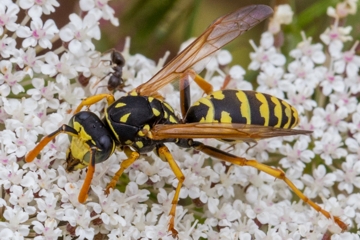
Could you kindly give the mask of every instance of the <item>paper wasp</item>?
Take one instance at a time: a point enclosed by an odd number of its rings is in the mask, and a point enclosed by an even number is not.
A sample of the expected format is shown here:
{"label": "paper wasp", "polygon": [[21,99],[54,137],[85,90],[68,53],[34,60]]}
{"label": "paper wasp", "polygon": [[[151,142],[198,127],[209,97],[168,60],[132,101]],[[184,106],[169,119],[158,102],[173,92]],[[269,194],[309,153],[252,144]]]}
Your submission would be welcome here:
{"label": "paper wasp", "polygon": [[[66,159],[68,172],[88,167],[85,180],[78,198],[81,203],[86,201],[96,164],[107,160],[117,147],[121,148],[128,157],[122,161],[119,169],[107,187],[106,191],[114,188],[118,179],[124,170],[128,167],[144,153],[154,150],[161,159],[168,162],[179,182],[175,191],[170,212],[169,230],[176,236],[175,223],[175,213],[181,187],[185,177],[164,143],[174,143],[180,147],[187,148],[193,148],[210,156],[236,165],[253,167],[285,182],[294,192],[301,199],[326,217],[331,218],[344,230],[348,227],[338,217],[334,216],[306,197],[285,175],[283,171],[260,163],[255,160],[249,160],[228,153],[194,140],[196,138],[206,138],[225,139],[229,141],[237,141],[254,142],[258,140],[273,137],[306,134],[310,131],[292,129],[298,124],[299,119],[296,109],[284,101],[273,96],[252,91],[230,90],[212,91],[212,86],[199,76],[189,69],[197,63],[268,17],[272,14],[272,9],[264,5],[251,5],[224,16],[218,19],[206,29],[204,33],[180,53],[152,78],[116,101],[112,94],[100,94],[84,99],[76,109],[68,125],[62,125],[58,130],[43,138],[33,150],[26,156],[26,162],[32,162],[44,147],[59,134],[64,133],[69,135],[70,143]],[[180,79],[180,99],[182,119],[177,116],[171,106],[163,100],[158,98],[158,90],[177,79]],[[189,82],[190,76],[208,95],[191,105]],[[103,120],[90,111],[81,111],[84,106],[89,106],[104,99],[108,101]]]}

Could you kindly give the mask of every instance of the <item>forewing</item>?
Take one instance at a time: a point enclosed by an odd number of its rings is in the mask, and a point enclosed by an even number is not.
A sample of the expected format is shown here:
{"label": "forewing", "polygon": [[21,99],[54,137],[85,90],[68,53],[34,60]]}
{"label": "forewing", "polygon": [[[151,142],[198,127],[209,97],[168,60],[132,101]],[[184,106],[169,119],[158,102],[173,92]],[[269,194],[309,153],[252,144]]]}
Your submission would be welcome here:
{"label": "forewing", "polygon": [[273,127],[255,125],[232,123],[188,123],[184,124],[163,124],[155,125],[150,132],[149,137],[155,140],[159,140],[171,138],[210,138],[223,139],[247,141],[254,141],[267,138],[281,136],[287,136],[303,134],[308,134],[312,133],[311,131],[292,129],[277,128]]}
{"label": "forewing", "polygon": [[136,88],[137,93],[144,96],[150,96],[158,91],[162,87],[176,79],[182,73],[193,66],[198,62],[216,51],[237,37],[253,27],[271,15],[273,11],[269,6],[263,5],[250,5],[220,18],[207,28],[204,33],[193,42],[173,59],[150,80]]}

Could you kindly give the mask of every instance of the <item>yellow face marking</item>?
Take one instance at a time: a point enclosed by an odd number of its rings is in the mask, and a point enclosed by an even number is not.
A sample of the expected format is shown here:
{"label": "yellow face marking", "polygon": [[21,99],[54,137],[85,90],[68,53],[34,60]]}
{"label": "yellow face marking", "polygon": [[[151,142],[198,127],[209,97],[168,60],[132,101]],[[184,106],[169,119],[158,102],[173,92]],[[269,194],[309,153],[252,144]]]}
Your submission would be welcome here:
{"label": "yellow face marking", "polygon": [[283,114],[281,104],[278,98],[272,96],[271,99],[271,101],[275,104],[274,111],[274,115],[277,117],[278,121],[276,125],[274,126],[277,127],[281,127],[282,117]]}
{"label": "yellow face marking", "polygon": [[225,111],[222,111],[221,114],[220,122],[225,123],[230,123],[232,122],[232,118],[231,118],[229,113]]}
{"label": "yellow face marking", "polygon": [[148,97],[148,101],[151,103],[154,99],[153,97]]}
{"label": "yellow face marking", "polygon": [[121,102],[117,104],[116,103],[115,108],[119,108],[125,106],[126,106],[126,104]]}
{"label": "yellow face marking", "polygon": [[126,123],[127,120],[131,113],[128,113],[124,115],[120,118],[120,122],[125,123]]}
{"label": "yellow face marking", "polygon": [[94,144],[92,137],[84,131],[84,129],[81,124],[77,122],[73,122],[73,128],[78,132],[78,136],[72,136],[71,139],[69,149],[70,150],[73,157],[88,163],[90,159],[86,159],[84,155],[89,154],[89,150],[90,148],[88,144],[85,142],[90,141]]}
{"label": "yellow face marking", "polygon": [[286,116],[288,117],[288,120],[287,123],[282,127],[285,128],[287,129],[291,127],[291,125],[290,127],[291,121],[293,117],[291,113],[291,107],[287,102],[283,101],[280,102],[285,106],[285,111],[284,111]]}
{"label": "yellow face marking", "polygon": [[248,99],[246,95],[243,91],[238,91],[236,94],[236,95],[241,103],[240,111],[242,116],[242,117],[246,118],[246,124],[251,124],[251,111]]}
{"label": "yellow face marking", "polygon": [[264,124],[264,126],[269,126],[269,105],[267,101],[267,100],[264,95],[260,93],[256,93],[256,98],[262,103],[259,110],[260,110],[261,117],[263,117],[265,121]]}

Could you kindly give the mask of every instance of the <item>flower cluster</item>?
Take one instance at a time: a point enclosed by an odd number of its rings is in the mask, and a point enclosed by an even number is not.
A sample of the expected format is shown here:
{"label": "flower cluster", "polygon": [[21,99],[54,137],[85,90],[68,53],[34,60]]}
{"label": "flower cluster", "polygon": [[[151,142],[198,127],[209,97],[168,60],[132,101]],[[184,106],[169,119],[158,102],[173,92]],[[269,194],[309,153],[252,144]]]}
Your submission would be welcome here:
{"label": "flower cluster", "polygon": [[[43,21],[43,15],[51,15],[60,5],[57,0],[20,0],[15,3],[5,0],[0,3],[0,122],[2,126],[0,133],[0,170],[1,208],[0,236],[5,239],[39,239],[92,239],[96,237],[114,239],[173,239],[171,233],[167,231],[174,190],[178,182],[169,165],[152,152],[143,156],[126,169],[119,182],[120,186],[106,195],[104,189],[127,155],[117,150],[108,160],[96,165],[96,169],[87,201],[83,204],[78,203],[78,193],[84,181],[86,169],[66,173],[63,165],[69,142],[67,134],[61,134],[43,148],[39,156],[32,163],[24,163],[25,154],[34,148],[39,139],[68,123],[72,112],[85,97],[108,91],[103,77],[114,70],[109,61],[109,54],[104,55],[96,51],[93,41],[101,38],[99,23],[100,19],[109,20],[115,27],[119,24],[107,0],[79,0],[80,14],[70,14],[68,24],[60,27],[51,19]],[[256,91],[267,93],[286,100],[300,112],[300,129],[314,131],[310,136],[287,137],[262,140],[252,147],[245,143],[230,144],[211,139],[202,140],[207,144],[239,156],[266,164],[279,165],[289,179],[308,197],[334,216],[340,217],[351,231],[342,232],[336,224],[301,201],[294,201],[292,193],[285,183],[253,168],[229,165],[192,150],[181,149],[174,144],[167,145],[185,177],[176,211],[175,224],[179,239],[325,239],[359,239],[358,235],[350,232],[360,231],[360,143],[360,104],[356,96],[360,93],[358,42],[354,42],[348,51],[344,44],[352,41],[350,26],[343,26],[343,19],[357,11],[357,0],[344,0],[334,8],[329,7],[327,14],[335,21],[320,37],[323,43],[315,43],[302,32],[302,42],[285,57],[276,44],[282,24],[291,24],[293,13],[288,5],[278,6],[266,32],[261,35],[260,45],[250,42],[254,49],[249,69],[258,72]],[[219,50],[205,64],[204,77],[217,89],[232,88],[244,90],[253,89],[252,84],[244,80],[245,70],[239,65],[230,66],[232,56],[227,50]],[[122,78],[126,80],[124,89],[113,94],[118,98],[149,79],[163,66],[168,54],[156,63],[139,54],[129,55],[130,41],[128,38],[122,53],[126,61],[122,71]],[[158,92],[179,112],[179,91],[170,83]],[[197,101],[204,93],[192,82],[191,97]],[[101,102],[90,107],[90,111],[102,116],[105,104]],[[54,50],[55,43],[60,41],[62,45]]]}

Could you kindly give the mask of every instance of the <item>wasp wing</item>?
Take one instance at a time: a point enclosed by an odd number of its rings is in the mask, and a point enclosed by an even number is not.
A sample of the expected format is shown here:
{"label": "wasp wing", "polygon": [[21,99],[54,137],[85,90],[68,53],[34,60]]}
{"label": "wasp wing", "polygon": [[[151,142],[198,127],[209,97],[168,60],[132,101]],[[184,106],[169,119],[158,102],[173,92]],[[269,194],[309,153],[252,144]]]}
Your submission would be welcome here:
{"label": "wasp wing", "polygon": [[160,124],[153,127],[148,135],[151,138],[155,140],[159,140],[171,138],[210,138],[234,140],[238,140],[247,142],[251,142],[262,139],[281,136],[287,136],[312,133],[312,131],[292,129],[288,129],[265,126],[234,123],[200,123],[173,124]]}
{"label": "wasp wing", "polygon": [[174,58],[152,78],[148,81],[137,87],[135,90],[139,95],[150,96],[154,94],[165,85],[175,80],[179,75],[187,70],[203,59],[216,51],[237,37],[253,27],[271,15],[273,11],[269,6],[263,5],[251,5],[219,18],[205,30],[205,32]]}

